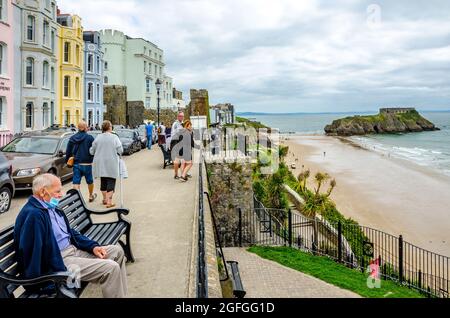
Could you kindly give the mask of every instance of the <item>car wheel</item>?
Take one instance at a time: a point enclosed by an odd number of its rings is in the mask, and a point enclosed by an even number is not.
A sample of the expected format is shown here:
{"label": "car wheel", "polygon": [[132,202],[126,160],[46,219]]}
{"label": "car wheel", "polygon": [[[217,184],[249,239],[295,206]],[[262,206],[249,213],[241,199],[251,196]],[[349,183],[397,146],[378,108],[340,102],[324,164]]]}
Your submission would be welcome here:
{"label": "car wheel", "polygon": [[0,214],[7,212],[9,210],[11,203],[11,197],[12,195],[10,189],[6,187],[5,187],[0,190]]}

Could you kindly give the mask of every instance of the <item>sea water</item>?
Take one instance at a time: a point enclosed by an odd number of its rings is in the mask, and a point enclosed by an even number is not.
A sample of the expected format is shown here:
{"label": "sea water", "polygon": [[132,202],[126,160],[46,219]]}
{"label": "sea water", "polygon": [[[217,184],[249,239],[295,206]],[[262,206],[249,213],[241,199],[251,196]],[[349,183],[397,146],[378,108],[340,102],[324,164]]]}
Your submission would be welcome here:
{"label": "sea water", "polygon": [[[423,166],[427,166],[437,169],[446,174],[450,175],[450,112],[432,112],[420,111],[421,115],[428,119],[441,129],[440,131],[398,134],[369,135],[363,137],[357,136],[349,138],[364,147],[376,151],[381,152],[387,156],[401,158],[409,160]],[[271,127],[279,129],[281,133],[316,134],[324,134],[324,127],[336,119],[356,115],[349,113],[325,113],[323,114],[242,114],[241,116],[259,121]],[[359,115],[376,114],[374,113],[356,113]]]}

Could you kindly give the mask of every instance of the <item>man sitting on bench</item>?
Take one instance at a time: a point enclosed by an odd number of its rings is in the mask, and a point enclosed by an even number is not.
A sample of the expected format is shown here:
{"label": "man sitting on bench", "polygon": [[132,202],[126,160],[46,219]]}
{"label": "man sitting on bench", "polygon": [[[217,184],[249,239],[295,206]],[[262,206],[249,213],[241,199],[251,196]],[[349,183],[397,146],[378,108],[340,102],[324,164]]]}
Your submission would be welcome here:
{"label": "man sitting on bench", "polygon": [[[69,270],[73,275],[79,288],[80,280],[100,284],[105,298],[125,297],[127,293],[127,281],[125,264],[126,260],[122,248],[116,245],[102,246],[70,228],[68,220],[63,211],[57,208],[59,201],[63,195],[61,182],[59,178],[50,174],[44,174],[36,177],[33,182],[33,194],[20,212],[15,222],[14,235],[15,249],[18,261],[19,270],[23,278],[31,279],[47,274]],[[50,286],[40,286],[43,291],[48,290]]]}

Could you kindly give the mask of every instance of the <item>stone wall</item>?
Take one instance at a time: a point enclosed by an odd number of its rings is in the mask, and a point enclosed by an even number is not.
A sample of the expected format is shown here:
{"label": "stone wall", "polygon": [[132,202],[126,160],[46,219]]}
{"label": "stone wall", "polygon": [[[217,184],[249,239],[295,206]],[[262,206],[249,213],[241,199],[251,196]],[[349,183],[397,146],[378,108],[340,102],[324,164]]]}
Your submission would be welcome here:
{"label": "stone wall", "polygon": [[127,125],[127,87],[118,85],[104,85],[104,103],[106,106],[106,111],[104,114],[104,120],[108,120],[117,125]]}
{"label": "stone wall", "polygon": [[190,95],[191,101],[189,105],[189,109],[190,115],[195,116],[199,115],[202,116],[208,116],[209,118],[209,98],[208,91],[204,89],[197,90],[193,89],[190,90]]}
{"label": "stone wall", "polygon": [[[175,111],[171,109],[160,109],[160,122],[165,123],[163,124],[167,127],[171,127],[173,123],[177,118],[178,111]],[[157,110],[153,109],[146,109],[144,112],[144,119],[146,120],[150,120],[156,122],[157,122]],[[190,119],[189,114],[185,114],[185,120]]]}
{"label": "stone wall", "polygon": [[144,113],[145,109],[144,104],[142,101],[130,101],[128,102],[127,103],[127,124],[131,127],[136,127],[143,123],[144,121]]}
{"label": "stone wall", "polygon": [[219,234],[222,244],[227,247],[239,246],[239,216],[236,208],[241,208],[243,217],[243,243],[253,241],[253,234],[247,226],[246,222],[253,213],[252,167],[250,162],[236,163],[230,163],[219,162],[215,163],[211,163],[207,165],[211,196],[212,211],[215,216]]}

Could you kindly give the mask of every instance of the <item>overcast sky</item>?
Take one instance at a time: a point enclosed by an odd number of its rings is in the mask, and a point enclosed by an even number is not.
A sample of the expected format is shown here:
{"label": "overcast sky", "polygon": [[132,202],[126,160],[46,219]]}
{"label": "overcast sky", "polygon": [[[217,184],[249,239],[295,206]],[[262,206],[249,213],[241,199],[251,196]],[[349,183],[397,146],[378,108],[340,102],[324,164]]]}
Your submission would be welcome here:
{"label": "overcast sky", "polygon": [[205,88],[209,91],[210,103],[231,102],[241,111],[270,112],[318,112],[375,110],[382,106],[414,106],[423,110],[450,110],[450,0],[397,0],[375,1],[353,0],[166,0],[57,0],[61,10],[66,13],[76,13],[82,17],[85,30],[118,29],[133,37],[144,37],[161,47],[165,51],[166,73],[173,78],[175,87],[182,90],[189,101],[189,88]]}

